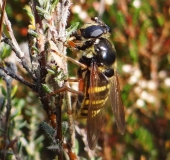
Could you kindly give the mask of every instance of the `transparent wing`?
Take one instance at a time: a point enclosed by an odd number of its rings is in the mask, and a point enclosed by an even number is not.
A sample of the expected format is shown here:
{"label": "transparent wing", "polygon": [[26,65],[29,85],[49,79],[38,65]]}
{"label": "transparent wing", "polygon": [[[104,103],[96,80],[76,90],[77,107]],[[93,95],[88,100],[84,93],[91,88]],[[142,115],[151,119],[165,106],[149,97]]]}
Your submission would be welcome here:
{"label": "transparent wing", "polygon": [[98,67],[94,64],[96,63],[92,63],[91,66],[90,80],[89,95],[89,106],[88,110],[87,125],[87,141],[88,139],[89,148],[93,150],[95,147],[99,137],[100,131],[103,125],[103,115],[102,106],[103,104],[100,98],[99,87],[100,86],[102,85],[100,79],[99,75],[98,74]]}
{"label": "transparent wing", "polygon": [[125,118],[124,107],[122,101],[121,95],[120,93],[120,89],[118,77],[116,70],[115,69],[115,74],[111,80],[110,84],[111,86],[110,85],[110,90],[111,106],[112,106],[115,117],[116,123],[119,130],[121,134],[124,134],[125,128]]}

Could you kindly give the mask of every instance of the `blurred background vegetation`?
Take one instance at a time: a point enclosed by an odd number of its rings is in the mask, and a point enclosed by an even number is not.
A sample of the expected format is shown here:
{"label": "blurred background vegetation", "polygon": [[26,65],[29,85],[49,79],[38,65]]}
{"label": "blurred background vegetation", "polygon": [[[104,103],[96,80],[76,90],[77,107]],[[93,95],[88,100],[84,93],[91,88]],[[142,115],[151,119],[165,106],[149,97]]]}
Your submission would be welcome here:
{"label": "blurred background vegetation", "polygon": [[[99,149],[96,156],[89,158],[87,153],[80,143],[78,148],[79,156],[89,159],[97,159],[101,158],[107,160],[143,160],[150,159],[148,160],[170,159],[170,0],[106,0],[96,1],[92,0],[80,1],[73,0],[70,10],[70,16],[68,20],[68,27],[75,22],[79,22],[82,24],[89,22],[91,17],[100,15],[102,21],[112,28],[111,40],[114,44],[117,52],[118,64],[118,69],[120,80],[123,100],[125,108],[126,120],[126,130],[124,136],[119,133],[114,120],[114,116],[109,106],[106,111],[105,120],[106,124],[102,130],[102,134],[99,138]],[[23,85],[13,80],[13,88],[12,92],[14,96],[12,100],[11,126],[9,136],[11,140],[18,138],[17,145],[20,146],[21,153],[25,159],[40,159],[44,160],[53,159],[55,154],[46,148],[49,144],[48,138],[44,137],[44,133],[39,125],[46,118],[43,110],[35,94]],[[17,0],[13,1],[7,1],[6,9],[17,39],[22,44],[23,49],[27,49],[26,43],[27,27],[29,24],[29,19],[23,8],[30,2],[26,0]],[[0,99],[0,128],[3,128],[4,112],[3,103],[5,102]],[[76,72],[76,66],[70,64],[69,71],[71,76],[75,76]],[[1,79],[0,83],[1,91],[1,97],[6,94],[3,80]],[[25,78],[29,80],[29,78],[20,66],[18,66],[18,72]],[[74,57],[78,57],[80,53],[74,52],[68,49],[68,54]],[[0,130],[0,151],[3,143],[3,137]],[[9,47],[6,51],[10,53]],[[0,51],[2,57],[2,47]]]}

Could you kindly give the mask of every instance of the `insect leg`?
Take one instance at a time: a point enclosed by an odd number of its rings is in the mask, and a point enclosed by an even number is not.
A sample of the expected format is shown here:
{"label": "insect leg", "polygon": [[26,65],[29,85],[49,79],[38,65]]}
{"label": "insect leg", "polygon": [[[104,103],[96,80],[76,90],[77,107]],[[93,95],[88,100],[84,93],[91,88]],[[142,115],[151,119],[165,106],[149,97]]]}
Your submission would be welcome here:
{"label": "insect leg", "polygon": [[83,93],[79,91],[77,91],[73,89],[66,86],[65,86],[61,88],[52,92],[43,98],[47,98],[55,95],[56,94],[67,91],[71,92],[71,93],[83,95]]}
{"label": "insect leg", "polygon": [[87,66],[72,58],[64,55],[60,53],[55,50],[51,50],[53,49],[50,50],[59,56],[64,58],[69,61],[70,61],[75,64],[83,68],[87,68]]}

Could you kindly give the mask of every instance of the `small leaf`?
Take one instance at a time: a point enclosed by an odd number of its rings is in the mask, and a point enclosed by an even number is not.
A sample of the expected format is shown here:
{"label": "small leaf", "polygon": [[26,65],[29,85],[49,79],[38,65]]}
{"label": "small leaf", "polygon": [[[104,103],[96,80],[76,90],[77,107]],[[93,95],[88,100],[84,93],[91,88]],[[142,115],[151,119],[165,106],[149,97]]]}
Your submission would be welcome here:
{"label": "small leaf", "polygon": [[53,91],[47,86],[49,85],[43,84],[42,85],[43,89],[48,93],[51,93]]}
{"label": "small leaf", "polygon": [[[30,19],[30,23],[31,25],[30,26],[33,26],[31,27],[33,29],[37,28],[35,27],[35,19],[31,9],[29,5],[25,5],[24,9],[26,12]],[[30,28],[30,27],[29,28]]]}
{"label": "small leaf", "polygon": [[36,51],[34,53],[36,52],[37,54],[39,52],[38,48],[37,48],[34,46],[31,47],[32,51]]}
{"label": "small leaf", "polygon": [[73,24],[68,28],[67,29],[67,39],[69,39],[70,35],[74,33],[77,29],[79,25],[79,22],[76,22]]}
{"label": "small leaf", "polygon": [[60,150],[60,146],[57,144],[49,146],[46,148],[53,151],[57,151],[55,150],[59,151]]}
{"label": "small leaf", "polygon": [[21,153],[22,151],[22,144],[19,140],[17,144],[18,153]]}
{"label": "small leaf", "polygon": [[47,69],[47,72],[53,75],[55,74],[55,71],[51,69]]}
{"label": "small leaf", "polygon": [[36,38],[39,36],[33,29],[29,29],[28,32],[28,34]]}
{"label": "small leaf", "polygon": [[64,121],[63,123],[62,121],[62,135],[64,136],[66,133],[68,129],[68,122]]}
{"label": "small leaf", "polygon": [[4,60],[6,58],[10,56],[11,52],[11,50],[9,46],[5,44],[1,46],[0,55],[0,60]]}
{"label": "small leaf", "polygon": [[48,14],[48,12],[41,8],[37,6],[36,7],[36,8],[38,12],[38,14],[44,17],[45,14]]}
{"label": "small leaf", "polygon": [[40,143],[44,140],[44,136],[42,135],[43,136],[39,136],[37,139],[36,137],[35,143],[38,144]]}
{"label": "small leaf", "polygon": [[59,1],[60,0],[53,0],[51,3],[50,13],[53,12],[57,5]]}
{"label": "small leaf", "polygon": [[46,132],[47,136],[51,139],[53,139],[53,134],[54,136],[55,131],[50,125],[45,122],[42,122],[41,125],[42,129]]}
{"label": "small leaf", "polygon": [[16,94],[18,87],[16,84],[12,89],[11,96],[11,97],[15,97],[13,96]]}
{"label": "small leaf", "polygon": [[4,87],[1,87],[2,94],[5,96],[6,96],[6,91]]}
{"label": "small leaf", "polygon": [[5,98],[4,97],[0,97],[0,111],[3,111],[5,102]]}

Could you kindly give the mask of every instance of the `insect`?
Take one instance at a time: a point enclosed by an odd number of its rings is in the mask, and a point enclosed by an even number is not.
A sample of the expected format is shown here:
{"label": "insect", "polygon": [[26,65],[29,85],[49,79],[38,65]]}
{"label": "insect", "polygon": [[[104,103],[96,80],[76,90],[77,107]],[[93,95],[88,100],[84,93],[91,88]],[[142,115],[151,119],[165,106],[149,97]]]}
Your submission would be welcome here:
{"label": "insect", "polygon": [[82,38],[83,43],[82,46],[77,46],[78,49],[84,51],[82,56],[79,61],[81,63],[87,66],[86,68],[79,67],[78,71],[79,87],[79,91],[85,94],[81,95],[78,95],[78,99],[77,103],[76,114],[77,119],[82,118],[87,118],[87,138],[89,147],[92,151],[95,147],[103,124],[103,111],[105,107],[105,103],[109,97],[111,103],[111,107],[113,108],[113,113],[114,113],[117,126],[121,134],[124,134],[125,128],[125,118],[124,109],[121,97],[118,77],[116,67],[115,69],[116,57],[116,52],[114,47],[111,43],[107,38],[110,32],[110,28],[105,24],[104,24],[96,18],[94,18],[95,23],[90,25],[90,24],[84,26],[80,30],[80,34],[78,37],[79,41]]}
{"label": "insect", "polygon": [[[100,132],[103,125],[103,113],[107,99],[109,99],[111,103],[111,107],[113,108],[113,113],[114,113],[117,126],[121,134],[124,134],[125,128],[125,119],[124,108],[121,97],[118,76],[116,68],[116,51],[112,43],[108,39],[110,32],[110,28],[96,17],[92,19],[94,23],[85,24],[80,30],[80,33],[76,33],[73,35],[75,40],[79,40],[81,45],[75,45],[76,48],[83,51],[83,55],[78,62],[72,59],[64,57],[79,65],[78,72],[79,91],[74,92],[78,94],[76,109],[75,110],[75,118],[78,119],[84,118],[87,119],[87,139],[89,147],[92,151],[94,149],[97,143]],[[67,91],[73,92],[71,89],[67,88],[63,89],[59,89],[62,91],[68,90]],[[48,96],[54,95],[60,91],[50,93]],[[84,93],[80,95],[79,93]]]}

